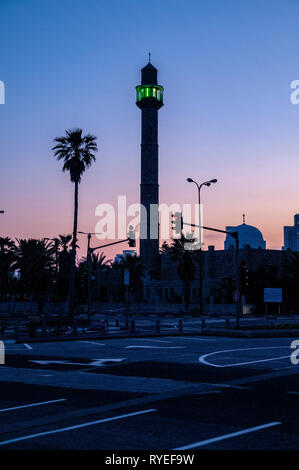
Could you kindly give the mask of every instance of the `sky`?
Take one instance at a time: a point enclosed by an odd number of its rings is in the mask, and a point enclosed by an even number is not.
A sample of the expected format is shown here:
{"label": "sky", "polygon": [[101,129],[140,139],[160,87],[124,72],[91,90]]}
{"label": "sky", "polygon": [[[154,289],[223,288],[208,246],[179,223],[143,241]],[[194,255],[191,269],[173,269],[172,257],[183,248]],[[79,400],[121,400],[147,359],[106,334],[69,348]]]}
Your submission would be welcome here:
{"label": "sky", "polygon": [[[197,199],[195,186],[186,182],[188,176],[200,182],[213,178],[218,178],[218,183],[202,191],[204,225],[221,228],[242,223],[242,214],[246,213],[246,223],[257,226],[262,232],[268,248],[280,249],[283,244],[283,225],[292,225],[294,214],[298,212],[299,134],[299,106],[290,102],[290,83],[299,78],[299,0],[135,0],[0,0],[0,80],[5,83],[5,104],[0,106],[0,208],[6,211],[0,218],[0,235],[21,238],[53,237],[62,234],[71,233],[73,220],[73,185],[52,152],[53,138],[64,134],[66,129],[78,127],[97,136],[99,149],[96,161],[83,176],[79,191],[79,231],[94,231],[99,218],[94,213],[100,203],[117,204],[118,195],[126,195],[128,204],[139,202],[140,166],[140,111],[135,104],[135,86],[140,83],[140,69],[147,63],[149,51],[153,65],[158,69],[158,82],[164,86],[164,106],[159,112],[159,178],[161,203],[195,203]],[[204,243],[223,250],[224,236],[205,231]],[[79,242],[82,255],[86,249],[86,238],[80,235]],[[108,255],[127,249],[126,244],[107,251]],[[91,244],[97,245],[99,240],[94,239]]]}

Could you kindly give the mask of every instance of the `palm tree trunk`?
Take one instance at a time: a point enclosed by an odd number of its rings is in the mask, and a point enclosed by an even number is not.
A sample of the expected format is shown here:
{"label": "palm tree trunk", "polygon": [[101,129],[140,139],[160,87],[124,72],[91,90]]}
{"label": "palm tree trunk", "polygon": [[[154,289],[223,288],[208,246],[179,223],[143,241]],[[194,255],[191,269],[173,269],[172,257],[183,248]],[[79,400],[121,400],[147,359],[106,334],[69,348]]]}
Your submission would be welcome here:
{"label": "palm tree trunk", "polygon": [[78,212],[78,183],[76,180],[75,184],[74,201],[74,213],[73,236],[72,242],[71,263],[70,270],[69,293],[69,315],[72,319],[74,310],[74,295],[75,279],[76,257],[76,250],[77,234]]}

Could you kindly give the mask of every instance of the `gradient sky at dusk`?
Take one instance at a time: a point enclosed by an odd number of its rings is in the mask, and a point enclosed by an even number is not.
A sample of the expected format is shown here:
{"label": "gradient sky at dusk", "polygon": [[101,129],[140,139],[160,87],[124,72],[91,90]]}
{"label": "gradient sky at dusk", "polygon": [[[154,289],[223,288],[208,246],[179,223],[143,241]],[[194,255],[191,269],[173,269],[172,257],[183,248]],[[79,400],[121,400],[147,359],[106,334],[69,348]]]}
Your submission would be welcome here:
{"label": "gradient sky at dusk", "polygon": [[[135,105],[135,85],[140,84],[140,69],[146,64],[148,51],[152,52],[152,62],[159,70],[159,83],[165,87],[164,99],[165,105],[159,112],[160,202],[196,202],[196,188],[185,181],[188,175],[200,182],[212,178],[218,178],[217,184],[203,190],[204,224],[220,228],[241,223],[244,211],[247,223],[260,227],[269,248],[280,249],[283,244],[283,225],[292,225],[294,213],[299,212],[299,107],[290,103],[290,83],[299,77],[299,2],[294,0],[56,0],[0,0],[0,79],[6,84],[6,105],[0,105],[0,147],[1,163],[0,208],[7,211],[0,219],[0,236],[19,237],[50,237],[72,232],[73,204],[73,186],[52,153],[53,137],[64,134],[65,129],[79,127],[98,136],[99,150],[96,163],[84,174],[80,189],[79,230],[93,232],[98,218],[94,216],[95,207],[102,202],[116,204],[117,195],[127,195],[128,203],[138,202],[140,177],[140,112]],[[223,236],[204,233],[205,245],[215,244],[218,249],[223,249]],[[86,240],[79,238],[82,251],[86,249]],[[113,250],[118,253],[127,246]]]}

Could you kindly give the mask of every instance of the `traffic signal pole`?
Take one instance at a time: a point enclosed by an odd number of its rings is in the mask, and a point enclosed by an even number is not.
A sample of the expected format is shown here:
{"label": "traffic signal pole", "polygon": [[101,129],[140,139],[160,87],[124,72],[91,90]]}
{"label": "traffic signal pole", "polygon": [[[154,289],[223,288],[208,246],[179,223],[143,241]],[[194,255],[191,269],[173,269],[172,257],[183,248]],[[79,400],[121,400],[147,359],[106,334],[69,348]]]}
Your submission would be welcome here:
{"label": "traffic signal pole", "polygon": [[88,320],[90,319],[91,305],[91,277],[92,257],[92,253],[96,250],[110,246],[126,242],[129,242],[129,246],[132,247],[136,246],[135,236],[135,232],[134,231],[130,229],[128,238],[114,242],[95,247],[91,248],[90,245],[91,234],[88,234],[88,248],[87,252],[88,270]]}
{"label": "traffic signal pole", "polygon": [[[236,289],[239,295],[236,304],[236,327],[239,328],[241,308],[241,298],[239,290],[240,286],[240,282],[239,261],[239,236],[237,231],[233,232],[223,230],[205,226],[202,226],[195,224],[183,222],[183,219],[181,215],[181,226],[185,225],[193,227],[197,227],[201,229],[218,232],[219,233],[223,233],[228,234],[234,238],[236,243],[235,258],[235,269],[236,285]],[[176,213],[174,217],[178,217],[178,213]],[[201,279],[202,282],[202,276]]]}

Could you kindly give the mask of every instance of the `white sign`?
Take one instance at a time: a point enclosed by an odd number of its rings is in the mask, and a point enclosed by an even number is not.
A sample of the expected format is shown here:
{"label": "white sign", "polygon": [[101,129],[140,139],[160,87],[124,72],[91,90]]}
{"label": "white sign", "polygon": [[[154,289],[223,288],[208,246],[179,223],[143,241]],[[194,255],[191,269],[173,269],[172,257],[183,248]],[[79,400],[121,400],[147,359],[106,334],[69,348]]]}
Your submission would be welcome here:
{"label": "white sign", "polygon": [[264,288],[264,302],[267,303],[282,303],[282,288]]}

